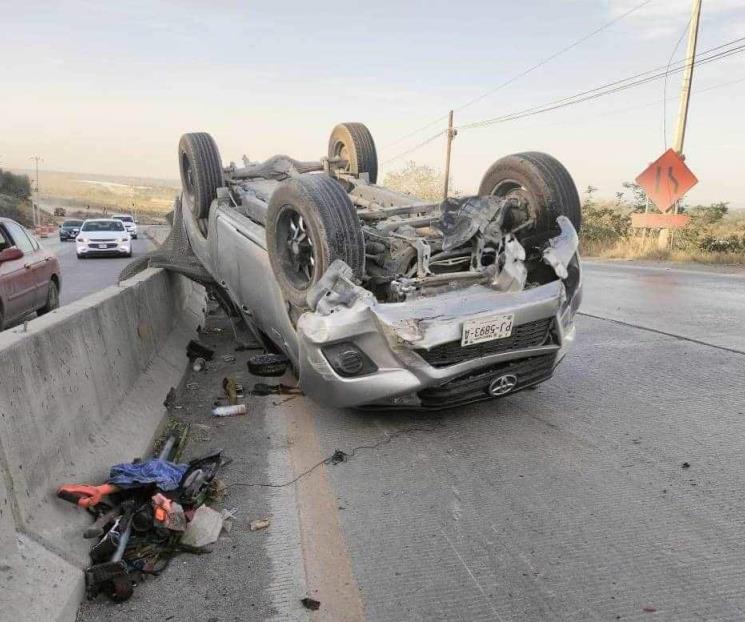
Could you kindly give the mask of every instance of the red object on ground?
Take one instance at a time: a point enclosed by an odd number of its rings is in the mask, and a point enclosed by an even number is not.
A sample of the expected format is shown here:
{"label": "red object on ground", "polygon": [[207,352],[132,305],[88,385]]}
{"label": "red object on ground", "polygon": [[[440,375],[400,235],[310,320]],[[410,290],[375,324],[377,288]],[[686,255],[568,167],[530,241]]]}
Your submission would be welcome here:
{"label": "red object on ground", "polygon": [[62,499],[77,505],[83,508],[88,508],[96,505],[101,502],[104,496],[120,491],[119,487],[109,484],[105,484],[97,486],[82,484],[68,484],[58,487],[57,496]]}

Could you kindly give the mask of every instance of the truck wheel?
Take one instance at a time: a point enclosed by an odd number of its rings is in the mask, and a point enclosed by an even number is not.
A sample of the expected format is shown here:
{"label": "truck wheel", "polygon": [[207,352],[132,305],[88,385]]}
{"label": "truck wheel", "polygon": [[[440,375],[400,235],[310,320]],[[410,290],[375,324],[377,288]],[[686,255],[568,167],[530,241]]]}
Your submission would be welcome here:
{"label": "truck wheel", "polygon": [[210,205],[215,198],[217,189],[224,185],[221,160],[218,148],[210,134],[203,132],[184,134],[180,139],[178,149],[179,167],[183,190],[183,195],[189,208],[197,219],[208,219]]}
{"label": "truck wheel", "polygon": [[45,314],[59,307],[59,289],[55,281],[51,280],[49,284],[47,297],[45,305],[41,308],[37,310],[37,314],[40,316]]}
{"label": "truck wheel", "polygon": [[364,240],[356,211],[344,189],[337,181],[323,174],[309,174],[290,179],[280,184],[273,193],[268,206],[266,227],[268,254],[276,278],[286,300],[297,307],[307,307],[306,298],[309,290],[319,279],[335,259],[341,259],[351,267],[355,276],[361,279],[364,271]]}
{"label": "truck wheel", "polygon": [[560,162],[548,154],[537,152],[526,152],[506,156],[495,162],[487,171],[482,179],[479,189],[479,196],[492,195],[503,197],[515,197],[526,200],[535,222],[533,233],[538,234],[556,229],[556,218],[560,215],[567,216],[579,234],[581,226],[581,209],[579,196],[571,175]]}
{"label": "truck wheel", "polygon": [[347,169],[351,174],[358,175],[364,172],[368,174],[370,183],[374,184],[377,180],[378,166],[376,147],[369,129],[363,123],[351,122],[338,124],[333,130],[329,139],[328,158],[339,157],[349,161]]}

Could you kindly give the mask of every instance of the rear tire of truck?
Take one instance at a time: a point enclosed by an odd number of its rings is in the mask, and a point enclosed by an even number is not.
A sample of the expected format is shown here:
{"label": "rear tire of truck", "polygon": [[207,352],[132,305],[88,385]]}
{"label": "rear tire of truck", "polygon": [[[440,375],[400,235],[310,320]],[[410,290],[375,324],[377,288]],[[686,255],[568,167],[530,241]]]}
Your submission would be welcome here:
{"label": "rear tire of truck", "polygon": [[348,161],[347,171],[355,175],[367,173],[371,184],[375,184],[377,180],[378,166],[376,147],[370,131],[364,124],[356,122],[348,122],[339,124],[333,129],[329,140],[328,153],[329,158],[339,157]]}
{"label": "rear tire of truck", "polygon": [[287,180],[278,186],[273,193],[268,206],[266,228],[268,254],[277,281],[286,301],[299,308],[307,307],[307,293],[335,259],[341,259],[351,267],[355,277],[362,278],[364,271],[364,240],[359,220],[354,207],[345,191],[337,181],[323,174],[309,174]]}
{"label": "rear tire of truck", "polygon": [[545,234],[558,229],[556,219],[560,214],[568,217],[579,234],[581,226],[581,208],[579,196],[573,180],[566,168],[555,158],[547,154],[539,152],[524,152],[503,157],[489,168],[482,179],[479,189],[479,196],[493,195],[504,197],[516,197],[527,201],[532,215],[535,220],[535,226],[526,233],[528,237],[545,238]]}
{"label": "rear tire of truck", "polygon": [[217,189],[224,185],[221,157],[217,146],[210,134],[203,132],[184,134],[180,139],[178,149],[179,167],[183,190],[183,196],[187,206],[197,219],[208,219],[211,202],[216,198]]}

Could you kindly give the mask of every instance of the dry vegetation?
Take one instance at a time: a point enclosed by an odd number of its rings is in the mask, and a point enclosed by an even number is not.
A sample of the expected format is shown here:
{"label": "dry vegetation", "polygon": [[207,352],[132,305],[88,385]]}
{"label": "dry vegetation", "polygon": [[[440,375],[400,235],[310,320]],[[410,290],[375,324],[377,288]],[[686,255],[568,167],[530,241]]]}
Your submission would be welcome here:
{"label": "dry vegetation", "polygon": [[683,205],[683,211],[690,216],[690,224],[683,229],[674,231],[667,245],[660,246],[658,232],[653,230],[635,230],[631,228],[631,213],[643,211],[646,203],[643,191],[635,184],[625,184],[628,193],[619,193],[615,201],[599,201],[594,198],[595,189],[590,187],[586,190],[583,203],[583,225],[581,233],[581,251],[584,256],[618,259],[634,259],[661,260],[715,264],[745,264],[745,212],[730,213],[726,203],[716,203],[709,205]]}
{"label": "dry vegetation", "polygon": [[[615,201],[603,201],[595,198],[596,188],[588,187],[583,196],[583,223],[580,239],[580,249],[583,256],[613,259],[635,259],[726,264],[745,264],[745,212],[730,213],[725,202],[707,205],[683,206],[684,211],[691,216],[690,224],[684,229],[674,232],[669,245],[660,249],[657,231],[637,231],[631,228],[631,213],[645,211],[646,198],[642,189],[635,184],[625,183],[623,192],[617,193]],[[443,175],[437,170],[408,161],[401,169],[388,173],[383,183],[389,187],[431,201],[438,201],[442,197]]]}
{"label": "dry vegetation", "polygon": [[135,212],[139,216],[161,217],[171,210],[174,196],[179,192],[179,185],[177,181],[142,178],[69,173],[49,171],[40,171],[39,178],[40,194],[39,198],[42,203],[66,208],[69,215],[78,210],[81,215],[92,215],[117,212]]}

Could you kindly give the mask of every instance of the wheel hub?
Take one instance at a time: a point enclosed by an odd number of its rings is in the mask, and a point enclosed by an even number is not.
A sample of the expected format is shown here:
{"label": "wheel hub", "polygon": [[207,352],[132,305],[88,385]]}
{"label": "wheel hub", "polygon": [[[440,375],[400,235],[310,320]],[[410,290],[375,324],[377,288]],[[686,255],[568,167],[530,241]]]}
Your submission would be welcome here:
{"label": "wheel hub", "polygon": [[306,225],[302,216],[294,211],[290,216],[288,229],[287,246],[289,253],[289,257],[292,268],[299,276],[308,282],[312,281],[314,273],[315,260],[313,254],[313,243],[306,229]]}

